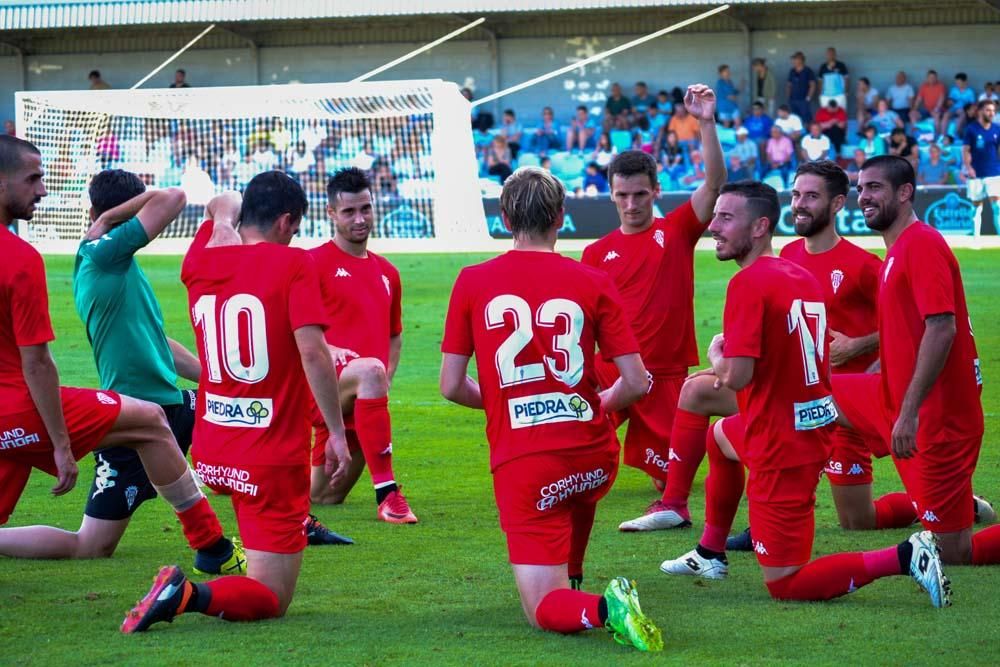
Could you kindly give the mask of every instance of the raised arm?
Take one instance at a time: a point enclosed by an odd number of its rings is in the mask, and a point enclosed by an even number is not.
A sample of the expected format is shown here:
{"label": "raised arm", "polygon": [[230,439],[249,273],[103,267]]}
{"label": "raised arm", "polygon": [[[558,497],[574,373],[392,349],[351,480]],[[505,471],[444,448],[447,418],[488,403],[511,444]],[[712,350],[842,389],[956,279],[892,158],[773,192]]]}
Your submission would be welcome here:
{"label": "raised arm", "polygon": [[212,235],[205,247],[211,247],[242,244],[242,240],[236,230],[242,204],[242,198],[239,192],[232,191],[226,191],[212,198],[206,206],[205,219],[215,222]]}
{"label": "raised arm", "polygon": [[162,190],[147,191],[101,214],[88,232],[85,238],[92,240],[98,238],[117,225],[137,216],[149,239],[154,239],[182,212],[187,202],[185,192],[179,188],[167,188]]}
{"label": "raised arm", "polygon": [[692,193],[691,204],[698,218],[703,224],[711,220],[719,191],[726,181],[728,176],[724,156],[717,133],[715,124],[716,94],[711,88],[702,84],[692,84],[687,90],[684,103],[689,113],[698,120],[705,168],[705,181]]}

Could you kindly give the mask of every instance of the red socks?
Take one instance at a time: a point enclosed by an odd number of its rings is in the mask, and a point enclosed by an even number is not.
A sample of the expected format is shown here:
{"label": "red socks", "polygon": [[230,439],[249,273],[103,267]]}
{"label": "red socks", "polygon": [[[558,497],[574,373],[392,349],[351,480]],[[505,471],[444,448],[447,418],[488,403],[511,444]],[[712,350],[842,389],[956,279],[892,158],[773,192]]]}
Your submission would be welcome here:
{"label": "red socks", "polygon": [[246,576],[225,576],[199,585],[206,587],[210,592],[210,601],[202,613],[229,621],[253,621],[277,617],[279,613],[279,602],[276,594],[261,582]]}
{"label": "red socks", "polygon": [[223,537],[222,528],[214,511],[206,498],[202,497],[196,504],[186,510],[176,513],[181,523],[183,532],[191,548],[197,550],[211,546]]}
{"label": "red socks", "polygon": [[537,624],[543,629],[564,634],[569,634],[604,626],[604,619],[600,618],[600,606],[601,596],[569,589],[557,589],[547,594],[538,605],[535,612]]}
{"label": "red socks", "polygon": [[781,600],[816,601],[829,600],[852,592],[882,577],[902,574],[899,562],[897,546],[877,551],[861,553],[857,552],[835,554],[823,557],[809,563],[793,574],[766,584],[772,597]]}
{"label": "red socks", "polygon": [[678,408],[675,414],[671,432],[669,462],[666,487],[662,496],[662,502],[683,515],[687,514],[687,503],[694,477],[705,454],[705,441],[709,423],[708,417]]}
{"label": "red socks", "polygon": [[982,530],[972,535],[972,565],[987,565],[1000,563],[1000,525],[996,525]]}
{"label": "red socks", "polygon": [[717,552],[724,552],[726,540],[731,528],[743,493],[745,476],[743,464],[729,459],[721,451],[715,439],[713,430],[708,430],[705,439],[705,445],[709,460],[709,471],[705,484],[706,506],[706,515],[704,531],[700,543],[704,548]]}
{"label": "red socks", "polygon": [[366,463],[376,488],[394,483],[391,454],[391,427],[387,397],[371,399],[356,398],[353,413],[356,431]]}
{"label": "red socks", "polygon": [[907,493],[900,492],[883,495],[874,501],[876,517],[876,529],[899,528],[911,525],[916,520],[916,512]]}

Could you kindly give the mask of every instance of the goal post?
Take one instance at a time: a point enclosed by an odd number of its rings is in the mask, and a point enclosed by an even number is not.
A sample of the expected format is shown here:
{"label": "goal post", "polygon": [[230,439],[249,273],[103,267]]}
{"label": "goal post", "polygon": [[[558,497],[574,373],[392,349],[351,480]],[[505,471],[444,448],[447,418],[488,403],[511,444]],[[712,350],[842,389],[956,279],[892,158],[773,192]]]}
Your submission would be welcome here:
{"label": "goal post", "polygon": [[138,174],[150,188],[181,187],[188,194],[188,207],[164,235],[183,241],[192,237],[209,198],[226,189],[242,189],[254,174],[280,168],[301,183],[310,203],[300,231],[301,241],[307,245],[324,241],[332,234],[325,212],[325,182],[337,169],[355,165],[371,175],[376,213],[373,246],[381,249],[448,252],[481,249],[490,246],[480,192],[477,163],[470,126],[470,106],[455,84],[438,80],[415,80],[293,85],[134,90],[18,92],[16,96],[18,134],[40,148],[48,193],[26,228],[31,242],[51,247],[78,241],[89,223],[87,189],[91,177],[103,169],[121,168]]}

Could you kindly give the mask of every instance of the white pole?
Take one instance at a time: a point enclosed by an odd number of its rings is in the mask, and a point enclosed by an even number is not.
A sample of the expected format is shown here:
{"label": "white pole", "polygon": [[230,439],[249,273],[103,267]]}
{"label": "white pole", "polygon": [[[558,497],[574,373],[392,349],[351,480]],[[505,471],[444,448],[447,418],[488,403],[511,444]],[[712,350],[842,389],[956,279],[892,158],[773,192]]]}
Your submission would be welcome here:
{"label": "white pole", "polygon": [[578,62],[572,63],[564,67],[471,102],[474,108],[475,107],[510,94],[573,70],[613,55],[687,26],[724,11],[728,9],[730,5],[726,4],[665,28],[590,57]]}
{"label": "white pole", "polygon": [[129,89],[136,89],[164,68],[197,42],[216,26],[212,23],[204,30],[156,68]]}
{"label": "white pole", "polygon": [[433,48],[446,41],[483,23],[486,18],[480,18],[475,21],[419,48],[373,70],[354,78],[349,82],[360,82],[368,79],[374,76],[422,53]]}

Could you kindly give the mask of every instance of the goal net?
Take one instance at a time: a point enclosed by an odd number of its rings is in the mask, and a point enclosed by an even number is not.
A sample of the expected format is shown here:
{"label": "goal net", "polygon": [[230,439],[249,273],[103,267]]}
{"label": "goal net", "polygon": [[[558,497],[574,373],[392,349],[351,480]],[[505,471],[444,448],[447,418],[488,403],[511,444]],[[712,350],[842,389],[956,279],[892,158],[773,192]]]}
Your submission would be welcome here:
{"label": "goal net", "polygon": [[307,245],[331,237],[332,229],[325,212],[327,179],[340,168],[356,165],[371,176],[377,221],[372,236],[380,247],[437,251],[475,249],[488,239],[478,180],[478,170],[470,128],[470,108],[455,84],[436,80],[331,84],[139,90],[17,92],[16,99],[19,134],[41,150],[48,192],[27,227],[28,240],[42,245],[79,240],[89,224],[87,186],[92,176],[104,169],[123,169],[138,174],[150,188],[181,187],[187,193],[188,207],[163,235],[184,240],[193,236],[209,198],[225,189],[242,189],[257,172],[280,168],[301,183],[310,203],[299,234]]}

